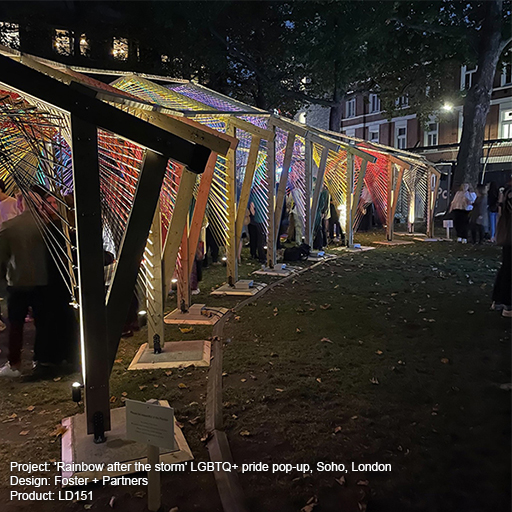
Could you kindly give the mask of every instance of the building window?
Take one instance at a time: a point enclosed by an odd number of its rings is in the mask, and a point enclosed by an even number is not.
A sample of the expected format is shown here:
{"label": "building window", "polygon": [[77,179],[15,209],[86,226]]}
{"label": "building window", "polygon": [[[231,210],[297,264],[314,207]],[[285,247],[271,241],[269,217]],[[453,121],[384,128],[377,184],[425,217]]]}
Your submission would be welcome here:
{"label": "building window", "polygon": [[5,22],[0,22],[0,43],[11,48],[15,49],[19,49],[20,42],[19,35],[19,25],[17,24]]}
{"label": "building window", "polygon": [[84,33],[80,37],[80,45],[79,43],[80,49],[80,55],[86,57],[88,57],[90,53],[90,48],[89,41]]}
{"label": "building window", "polygon": [[112,53],[115,59],[120,60],[128,60],[128,40],[125,38],[113,38],[113,48]]}
{"label": "building window", "polygon": [[438,136],[439,126],[437,122],[433,121],[429,121],[425,130],[425,139],[424,146],[438,146]]}
{"label": "building window", "polygon": [[355,128],[347,129],[345,129],[344,132],[345,135],[351,137],[355,137]]}
{"label": "building window", "polygon": [[458,120],[458,142],[460,142],[461,141],[463,124],[463,111],[461,110],[459,111]]}
{"label": "building window", "polygon": [[306,113],[304,112],[300,112],[298,117],[298,121],[303,124],[306,124]]}
{"label": "building window", "polygon": [[400,109],[405,108],[409,106],[409,100],[407,95],[402,95],[404,96],[401,96],[395,100],[395,105],[397,109]]}
{"label": "building window", "polygon": [[512,109],[508,109],[500,111],[500,138],[505,139],[512,139]]}
{"label": "building window", "polygon": [[376,125],[374,126],[370,126],[368,129],[368,139],[370,142],[374,142],[378,143],[379,141],[379,127],[380,126]]}
{"label": "building window", "polygon": [[356,99],[354,98],[349,100],[346,103],[346,118],[350,118],[355,117],[356,103]]}
{"label": "building window", "polygon": [[398,124],[400,125],[395,125],[395,147],[399,149],[405,149],[407,146],[407,128],[406,124]]}
{"label": "building window", "polygon": [[53,41],[53,45],[55,50],[59,55],[66,56],[70,56],[72,53],[72,39],[70,33],[66,30],[56,29],[54,35]]}
{"label": "building window", "polygon": [[504,64],[503,68],[500,81],[500,85],[502,86],[511,85],[512,83],[512,66],[509,61],[509,63]]}
{"label": "building window", "polygon": [[370,94],[369,99],[370,109],[370,113],[376,113],[380,112],[381,108],[380,99],[379,99],[377,94]]}
{"label": "building window", "polygon": [[477,70],[477,66],[476,66],[472,69],[467,68],[465,65],[461,67],[461,85],[460,89],[463,90],[468,90],[471,88],[474,78],[474,74],[475,74]]}

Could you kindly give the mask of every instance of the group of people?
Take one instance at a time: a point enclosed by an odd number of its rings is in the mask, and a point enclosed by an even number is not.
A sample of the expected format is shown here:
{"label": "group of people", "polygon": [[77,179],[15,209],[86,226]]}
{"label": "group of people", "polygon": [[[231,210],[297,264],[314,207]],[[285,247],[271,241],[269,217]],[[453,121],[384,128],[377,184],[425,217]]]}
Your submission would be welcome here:
{"label": "group of people", "polygon": [[24,325],[28,321],[33,320],[36,332],[34,345],[33,366],[36,371],[44,371],[47,367],[64,366],[75,369],[78,363],[78,326],[73,309],[70,303],[70,294],[54,256],[50,252],[44,238],[51,239],[53,244],[64,244],[64,239],[59,234],[61,230],[56,197],[39,185],[34,185],[23,197],[20,193],[17,199],[6,194],[5,182],[0,181],[0,281],[4,283],[3,294],[7,300],[8,336],[8,361],[0,370],[0,377],[21,377],[21,361]]}
{"label": "group of people", "polygon": [[450,207],[457,236],[457,241],[461,243],[467,243],[470,233],[472,243],[477,243],[481,244],[486,238],[492,242],[496,242],[496,231],[498,215],[499,199],[500,192],[495,182],[492,182],[486,185],[480,184],[476,186],[476,191],[467,183],[462,184],[454,197]]}

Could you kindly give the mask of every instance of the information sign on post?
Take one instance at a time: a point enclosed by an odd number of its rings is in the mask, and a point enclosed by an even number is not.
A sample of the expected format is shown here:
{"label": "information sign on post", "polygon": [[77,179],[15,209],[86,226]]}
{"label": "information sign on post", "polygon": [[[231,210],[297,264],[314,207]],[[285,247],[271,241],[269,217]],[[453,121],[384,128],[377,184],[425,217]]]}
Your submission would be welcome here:
{"label": "information sign on post", "polygon": [[450,228],[453,228],[453,220],[443,220],[443,227],[446,228],[446,238],[449,239],[450,239]]}
{"label": "information sign on post", "polygon": [[141,402],[126,399],[126,425],[127,439],[146,444],[148,448],[147,460],[150,467],[148,474],[148,509],[152,512],[158,511],[161,507],[160,473],[154,469],[160,458],[160,448],[175,450],[174,431],[174,412],[173,408],[160,405],[159,401]]}

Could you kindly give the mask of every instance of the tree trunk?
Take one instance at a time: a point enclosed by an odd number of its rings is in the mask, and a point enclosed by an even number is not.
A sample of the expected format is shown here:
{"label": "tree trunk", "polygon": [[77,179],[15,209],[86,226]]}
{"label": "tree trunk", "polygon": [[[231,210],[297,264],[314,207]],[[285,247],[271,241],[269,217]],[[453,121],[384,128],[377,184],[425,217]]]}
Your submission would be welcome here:
{"label": "tree trunk", "polygon": [[334,62],[334,70],[335,76],[334,83],[333,100],[336,104],[330,108],[329,123],[329,130],[336,132],[340,132],[341,128],[341,123],[343,115],[342,100],[343,96],[342,91],[337,75],[337,64],[338,63]]}
{"label": "tree trunk", "polygon": [[480,38],[478,52],[478,69],[475,75],[473,83],[466,98],[463,109],[463,123],[461,139],[454,176],[452,191],[456,190],[462,183],[469,183],[475,186],[480,172],[486,121],[490,108],[490,103],[494,78],[497,66],[502,49],[501,28],[502,0],[494,0],[485,4],[485,18],[480,33]]}

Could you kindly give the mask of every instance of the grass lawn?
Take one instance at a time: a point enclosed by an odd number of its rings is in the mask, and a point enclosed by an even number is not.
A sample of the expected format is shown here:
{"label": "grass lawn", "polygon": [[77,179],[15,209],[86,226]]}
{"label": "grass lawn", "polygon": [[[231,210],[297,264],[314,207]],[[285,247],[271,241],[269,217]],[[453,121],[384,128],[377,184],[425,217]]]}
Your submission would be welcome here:
{"label": "grass lawn", "polygon": [[[510,392],[498,387],[510,381],[510,323],[489,309],[492,285],[499,262],[498,247],[418,242],[356,254],[340,253],[340,257],[290,279],[238,311],[224,328],[224,418],[235,462],[306,463],[316,468],[316,462],[391,463],[392,472],[380,472],[246,473],[239,476],[252,511],[298,511],[311,500],[309,510],[320,511],[451,511],[508,511],[510,502]],[[70,399],[70,384],[77,378],[76,374],[55,380],[0,383],[0,509],[10,512],[33,509],[28,503],[9,502],[8,461],[46,461],[60,458],[60,440],[56,430],[61,418],[77,413],[77,406]],[[122,407],[124,399],[169,399],[197,461],[209,459],[203,441],[207,369],[128,372],[127,367],[147,335],[144,329],[132,338],[122,340],[111,380],[111,407]],[[163,499],[166,509],[177,505],[180,512],[192,510],[211,512],[222,511],[212,473],[163,474]],[[91,510],[111,510],[107,503],[115,495],[120,511],[145,510],[144,488],[97,488]],[[209,290],[225,281],[225,267],[209,267],[194,302],[233,308],[241,298],[209,296]],[[209,338],[212,328],[195,327],[193,333],[181,333],[177,326],[166,326],[167,340]],[[39,502],[37,511],[84,510],[84,504]],[[257,267],[246,261],[239,267],[242,278]],[[6,333],[0,334],[1,364],[6,356]],[[376,235],[360,236],[357,241],[368,244]],[[27,353],[34,337],[29,325],[27,336]],[[260,276],[257,281],[274,282],[272,277]]]}

